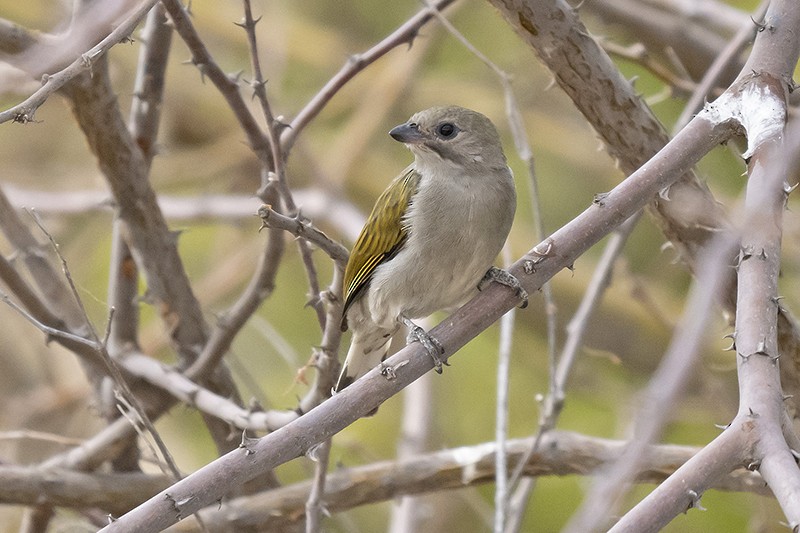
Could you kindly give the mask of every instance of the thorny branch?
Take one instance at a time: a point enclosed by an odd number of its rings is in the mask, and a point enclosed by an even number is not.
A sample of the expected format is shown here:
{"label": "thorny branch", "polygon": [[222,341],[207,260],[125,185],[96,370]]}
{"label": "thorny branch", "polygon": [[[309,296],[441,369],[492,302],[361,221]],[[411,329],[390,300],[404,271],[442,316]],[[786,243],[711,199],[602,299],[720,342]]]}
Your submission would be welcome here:
{"label": "thorny branch", "polygon": [[[258,55],[256,21],[246,0],[244,21],[253,69],[252,85],[267,125],[263,132],[241,95],[239,81],[222,73],[179,1],[163,0],[177,30],[190,48],[194,62],[226,98],[261,165],[261,200],[276,207],[258,209],[264,225],[270,229],[251,282],[231,308],[208,334],[188,286],[187,301],[163,316],[174,332],[189,318],[191,333],[176,336],[176,346],[189,364],[184,371],[164,367],[136,347],[137,322],[132,320],[126,333],[110,335],[123,358],[118,363],[96,355],[105,348],[84,316],[75,324],[65,324],[64,307],[50,306],[59,290],[47,291],[46,268],[36,264],[36,246],[22,242],[34,283],[20,276],[12,262],[0,255],[0,277],[21,305],[16,307],[32,323],[102,369],[110,364],[119,384],[138,376],[179,400],[241,429],[275,431],[260,441],[244,441],[241,447],[168,489],[168,501],[151,499],[107,529],[159,527],[209,504],[253,476],[305,453],[430,369],[430,362],[413,346],[385,362],[397,370],[397,379],[389,383],[375,372],[312,411],[330,393],[339,341],[340,288],[347,252],[300,213],[286,179],[284,164],[299,134],[345,84],[388,51],[414,39],[420,27],[453,1],[427,6],[381,42],[344,65],[287,126],[270,108]],[[716,460],[716,476],[725,476],[740,463],[759,470],[782,505],[793,528],[800,520],[791,503],[800,493],[793,456],[799,444],[780,402],[778,335],[797,339],[775,289],[779,265],[781,217],[788,192],[788,171],[764,163],[779,158],[774,127],[762,139],[744,104],[740,113],[714,114],[719,107],[709,106],[660,152],[667,136],[611,65],[602,58],[575,14],[566,11],[565,25],[543,24],[537,16],[553,6],[550,2],[495,2],[517,31],[535,48],[604,139],[610,151],[631,176],[585,212],[530,251],[513,269],[529,291],[538,287],[652,199],[652,210],[691,267],[718,230],[729,225],[706,188],[690,172],[691,165],[713,146],[746,128],[750,143],[748,206],[770,219],[765,225],[750,217],[740,255],[736,341],[743,406],[732,428],[757,427],[748,437],[737,437],[730,428],[678,470],[682,481],[694,488],[687,493],[670,477],[615,527],[660,527],[688,506],[698,505],[700,494],[714,483],[713,476],[698,476],[698,467]],[[246,410],[217,390],[199,383],[217,369],[235,336],[272,290],[283,247],[283,231],[297,236],[306,270],[323,333],[322,346],[311,355],[318,379],[295,412]],[[145,184],[157,130],[132,126],[135,144],[120,135],[115,116],[100,131],[116,135],[110,147],[121,141],[124,166],[109,157],[101,139],[90,137],[123,214],[143,201],[147,208],[137,213],[156,217],[156,234],[168,234],[152,190],[140,189],[129,199],[114,174]],[[133,14],[94,48],[98,53],[82,66],[74,64],[52,77],[30,98],[38,105],[4,120],[28,121],[47,96],[60,87],[84,110],[75,113],[89,135],[97,124],[86,117],[110,101],[103,54],[123,33]],[[521,443],[499,439],[519,466],[517,477],[541,475],[527,469],[534,450],[545,454],[554,438],[564,450],[569,439],[552,430],[564,393],[564,383],[581,338],[578,326],[571,357],[565,354],[556,366],[541,433]],[[511,296],[493,287],[434,330],[450,355],[513,304]],[[115,420],[81,447],[53,457],[43,465],[88,470],[115,456],[124,439],[132,434],[128,421]],[[764,87],[783,98],[797,56],[794,40],[784,39],[769,59],[749,63],[751,77],[735,88]],[[309,530],[317,530],[322,509],[335,511],[365,502],[337,490],[337,479],[349,473],[326,474],[320,465],[314,490],[302,487],[299,500],[310,511]],[[262,520],[272,507],[259,503],[266,512],[234,509],[267,498],[296,493],[296,486],[226,503],[223,513],[201,512],[222,527],[242,518]],[[158,294],[157,254],[124,223],[114,239],[121,245],[127,240]],[[792,15],[788,2],[772,2],[771,13],[757,27],[761,34],[784,36],[782,23]],[[330,290],[320,291],[310,246],[321,249],[335,265]],[[589,93],[597,87],[612,87],[610,94],[626,108],[627,126],[611,125],[620,116],[603,108],[609,94]],[[625,450],[620,443],[613,457],[638,454],[659,430],[655,425],[646,437]],[[576,51],[584,56],[567,58],[568,69],[545,50]],[[722,39],[706,41],[721,67],[736,62],[718,55]],[[575,84],[569,68],[589,64],[581,85]],[[137,316],[128,290],[109,290],[128,303],[129,317]],[[138,118],[157,128],[158,116],[132,112],[131,123]],[[0,227],[12,234],[19,233],[0,208]],[[170,403],[160,398],[151,411],[157,417]],[[122,246],[114,265],[121,268],[129,257]],[[587,309],[597,303],[599,291],[587,297]],[[552,42],[578,42],[575,47],[553,47]],[[611,480],[623,484],[635,468]],[[654,502],[674,502],[653,514]],[[493,66],[508,90],[509,76]],[[608,271],[597,271],[597,285],[602,285]],[[510,106],[511,119],[520,119],[516,106]],[[99,107],[87,104],[88,94],[96,97]],[[279,509],[288,517],[293,500]],[[744,36],[730,46],[733,53],[740,48]],[[652,0],[644,5],[669,4],[669,0]],[[162,300],[171,305],[177,301],[170,295]],[[493,480],[496,470],[478,481]],[[623,0],[591,4],[626,4]],[[697,341],[697,335],[675,339]],[[384,497],[376,489],[369,497]],[[121,217],[128,224],[137,217]],[[592,520],[604,520],[599,511]],[[743,27],[741,36],[754,31]]]}

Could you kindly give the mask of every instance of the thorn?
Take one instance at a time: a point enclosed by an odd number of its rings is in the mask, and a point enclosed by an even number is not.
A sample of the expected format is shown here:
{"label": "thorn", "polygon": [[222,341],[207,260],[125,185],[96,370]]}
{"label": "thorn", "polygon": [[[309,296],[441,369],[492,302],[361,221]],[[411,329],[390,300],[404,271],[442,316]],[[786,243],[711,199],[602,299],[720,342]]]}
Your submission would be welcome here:
{"label": "thorn", "polygon": [[196,399],[199,393],[199,389],[197,388],[192,388],[191,390],[187,392],[187,400],[186,404],[191,407],[196,407],[197,406]]}
{"label": "thorn", "polygon": [[758,461],[754,461],[746,465],[747,470],[752,471],[757,471],[760,467],[762,462]]}
{"label": "thorn", "polygon": [[245,449],[245,455],[248,456],[257,453],[249,447],[251,445],[260,439],[247,436],[247,432],[245,429],[242,433],[242,437],[238,449]]}
{"label": "thorn", "polygon": [[724,348],[723,347],[723,351],[735,351],[736,349],[736,344],[734,340],[728,347]]}
{"label": "thorn", "polygon": [[753,247],[749,245],[741,248],[740,251],[739,263],[740,263],[751,258],[753,254]]}
{"label": "thorn", "polygon": [[700,494],[691,489],[687,492],[690,498],[690,502],[687,510],[694,508],[703,511],[707,510],[700,504]]}
{"label": "thorn", "polygon": [[760,253],[759,251],[758,259],[762,260],[766,260],[767,259],[767,255],[765,249],[763,248],[761,248]]}
{"label": "thorn", "polygon": [[308,298],[303,307],[305,308],[312,307],[316,307],[316,306],[321,300],[319,293],[318,295],[313,295]]}
{"label": "thorn", "polygon": [[754,412],[752,408],[748,408],[750,418],[759,418],[759,416],[758,414]]}
{"label": "thorn", "polygon": [[279,132],[285,129],[291,129],[291,124],[281,115],[278,116],[273,119],[273,124]]}
{"label": "thorn", "polygon": [[319,462],[320,450],[324,443],[317,443],[309,448],[304,455],[314,462]]}
{"label": "thorn", "polygon": [[409,362],[408,360],[404,360],[395,366],[385,365],[382,361],[380,364],[380,371],[381,375],[385,377],[389,381],[395,380],[397,376],[396,371],[401,368],[407,365]]}
{"label": "thorn", "polygon": [[756,354],[761,355],[768,355],[766,351],[766,339],[762,339],[757,343],[755,355]]}
{"label": "thorn", "polygon": [[605,199],[608,197],[609,193],[598,193],[594,195],[592,202],[594,205],[598,205],[599,207],[603,207],[605,204]]}
{"label": "thorn", "polygon": [[783,190],[784,192],[787,196],[791,194],[797,188],[800,183],[795,183],[794,185],[790,185],[788,182],[784,182],[783,186]]}
{"label": "thorn", "polygon": [[731,424],[729,423],[727,424],[714,424],[715,427],[721,430],[725,430],[729,428]]}
{"label": "thorn", "polygon": [[790,394],[786,394],[788,395],[783,395],[782,398],[783,401],[786,401],[793,398],[794,395]]}
{"label": "thorn", "polygon": [[228,78],[233,84],[238,85],[241,80],[242,74],[243,76],[243,70],[239,70],[239,71],[232,73],[228,74],[227,76]]}
{"label": "thorn", "polygon": [[658,196],[662,199],[666,201],[670,201],[669,192],[670,194],[670,186],[664,188],[659,191]]}
{"label": "thorn", "polygon": [[535,267],[534,269],[535,264],[534,261],[529,260],[525,260],[523,263],[523,269],[525,273],[529,275],[534,273],[535,271]]}

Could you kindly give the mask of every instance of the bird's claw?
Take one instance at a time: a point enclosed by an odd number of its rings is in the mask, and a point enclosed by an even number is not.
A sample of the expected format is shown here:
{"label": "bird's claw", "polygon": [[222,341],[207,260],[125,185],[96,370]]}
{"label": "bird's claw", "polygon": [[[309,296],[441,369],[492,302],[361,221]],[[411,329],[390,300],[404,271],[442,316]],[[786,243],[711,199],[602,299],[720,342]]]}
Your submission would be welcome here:
{"label": "bird's claw", "polygon": [[420,342],[434,361],[434,367],[437,373],[441,374],[443,365],[450,366],[447,362],[442,360],[440,356],[444,354],[444,349],[437,339],[429,334],[423,328],[413,325],[409,327],[409,332],[407,338],[407,343]]}
{"label": "bird's claw", "polygon": [[515,290],[517,296],[521,301],[520,308],[525,309],[528,305],[528,293],[521,285],[518,279],[507,271],[496,267],[492,266],[486,273],[480,281],[478,285],[478,290],[482,290],[488,283],[493,281]]}

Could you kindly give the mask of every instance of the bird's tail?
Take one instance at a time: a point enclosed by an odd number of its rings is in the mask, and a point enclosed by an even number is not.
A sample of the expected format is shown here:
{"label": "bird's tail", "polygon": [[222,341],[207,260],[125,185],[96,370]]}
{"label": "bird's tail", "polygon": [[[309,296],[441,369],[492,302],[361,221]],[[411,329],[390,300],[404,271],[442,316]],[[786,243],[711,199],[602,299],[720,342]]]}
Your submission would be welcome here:
{"label": "bird's tail", "polygon": [[360,377],[379,364],[386,358],[392,338],[393,331],[375,328],[368,332],[360,334],[353,331],[351,344],[339,377],[333,391],[339,392]]}

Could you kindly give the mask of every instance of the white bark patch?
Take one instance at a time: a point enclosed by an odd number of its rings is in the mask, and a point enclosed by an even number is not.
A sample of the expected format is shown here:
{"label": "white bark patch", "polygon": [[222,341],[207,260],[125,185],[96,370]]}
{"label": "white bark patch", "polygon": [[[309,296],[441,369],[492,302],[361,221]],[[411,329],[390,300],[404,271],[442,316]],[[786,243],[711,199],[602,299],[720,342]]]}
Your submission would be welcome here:
{"label": "white bark patch", "polygon": [[784,102],[780,97],[771,91],[764,85],[753,80],[742,84],[740,91],[727,92],[715,101],[706,105],[701,113],[708,120],[715,123],[721,123],[728,120],[735,120],[745,129],[748,141],[748,146],[743,158],[749,158],[762,143],[770,139],[780,139],[786,119]]}
{"label": "white bark patch", "polygon": [[743,88],[740,94],[741,102],[741,122],[747,132],[748,142],[748,147],[743,157],[748,158],[752,156],[757,148],[764,142],[773,138],[780,139],[786,119],[784,101],[763,85],[756,83],[748,83]]}
{"label": "white bark patch", "polygon": [[466,485],[480,475],[477,467],[477,463],[488,455],[494,454],[496,448],[494,443],[485,443],[482,445],[458,448],[454,450],[452,455],[454,462],[462,467],[462,483]]}

